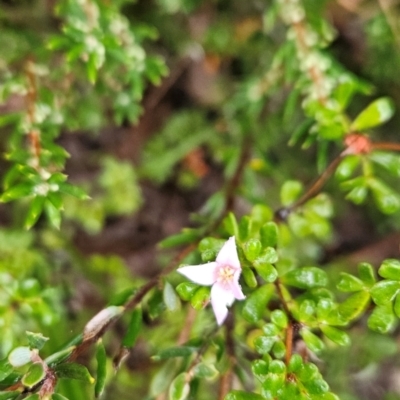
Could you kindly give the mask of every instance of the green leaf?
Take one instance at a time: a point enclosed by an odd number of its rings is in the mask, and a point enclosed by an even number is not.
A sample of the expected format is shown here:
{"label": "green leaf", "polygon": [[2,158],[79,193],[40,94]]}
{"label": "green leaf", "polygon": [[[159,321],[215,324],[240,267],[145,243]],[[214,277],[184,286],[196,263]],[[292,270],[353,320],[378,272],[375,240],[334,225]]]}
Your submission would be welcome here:
{"label": "green leaf", "polygon": [[254,343],[255,350],[260,354],[264,355],[269,353],[271,351],[272,347],[274,344],[278,339],[277,337],[265,336],[262,335],[255,338]]}
{"label": "green leaf", "polygon": [[183,400],[187,399],[188,396],[190,391],[190,384],[189,386],[190,377],[188,373],[184,372],[180,374],[172,381],[172,382],[169,389],[169,400]]}
{"label": "green leaf", "polygon": [[295,202],[300,195],[303,190],[303,185],[298,181],[291,181],[289,180],[284,183],[281,189],[280,196],[282,205],[284,206],[288,206]]}
{"label": "green leaf", "polygon": [[153,360],[158,361],[172,358],[181,357],[187,357],[197,352],[198,348],[193,346],[179,346],[175,347],[171,347],[160,351],[152,357]]}
{"label": "green leaf", "polygon": [[272,264],[268,263],[255,263],[254,266],[257,272],[266,282],[271,283],[275,281],[278,277],[278,273],[276,269]]}
{"label": "green leaf", "polygon": [[190,301],[195,292],[199,289],[199,285],[196,284],[191,282],[183,282],[176,287],[176,290],[181,299],[185,301]]}
{"label": "green leaf", "polygon": [[244,243],[243,248],[244,253],[247,259],[251,262],[253,262],[259,255],[261,251],[262,247],[262,246],[261,242],[257,239],[252,238],[250,239]]}
{"label": "green leaf", "polygon": [[239,237],[239,229],[237,221],[235,215],[231,212],[229,212],[227,216],[224,219],[222,224],[227,233],[232,236]]}
{"label": "green leaf", "polygon": [[371,287],[376,281],[375,272],[374,268],[371,264],[367,263],[360,263],[358,266],[358,271],[360,279],[369,287]]}
{"label": "green leaf", "polygon": [[384,305],[380,305],[375,308],[372,313],[368,320],[368,327],[371,329],[380,333],[387,333],[391,331],[394,327],[396,323],[396,318],[393,312],[392,305],[391,303]]}
{"label": "green leaf", "polygon": [[14,368],[13,367],[9,362],[8,359],[2,359],[4,360],[0,360],[0,382],[4,380],[5,378],[11,374]]}
{"label": "green leaf", "polygon": [[358,205],[362,204],[365,200],[367,196],[368,192],[367,187],[363,184],[358,186],[353,187],[350,191],[345,197],[348,201],[349,200],[355,204]]}
{"label": "green leaf", "polygon": [[173,235],[169,236],[160,242],[159,241],[158,245],[161,249],[165,249],[189,244],[195,242],[199,237],[199,231],[194,229],[186,229],[188,228],[184,229],[180,233]]}
{"label": "green leaf", "polygon": [[192,305],[194,309],[199,310],[203,309],[209,302],[211,289],[208,287],[201,287],[196,290],[196,291],[190,300],[191,304]]}
{"label": "green leaf", "polygon": [[320,326],[321,331],[325,334],[325,336],[335,343],[341,346],[346,346],[350,344],[350,338],[347,333],[334,327],[329,326],[325,325]]}
{"label": "green leaf", "polygon": [[275,310],[271,312],[271,321],[280,328],[284,329],[285,328],[287,327],[288,323],[288,318],[286,314],[281,310]]}
{"label": "green leaf", "polygon": [[335,177],[339,179],[340,180],[344,180],[350,178],[353,173],[354,173],[355,169],[359,166],[361,161],[361,157],[357,155],[348,155],[341,161],[337,168],[335,172]]}
{"label": "green leaf", "polygon": [[32,195],[34,191],[34,187],[32,183],[22,183],[20,184],[12,187],[5,191],[0,197],[0,202],[7,202],[18,199],[28,196]]}
{"label": "green leaf", "polygon": [[285,357],[286,351],[286,347],[283,341],[282,340],[278,340],[280,341],[275,342],[272,348],[272,355],[277,359],[282,359]]}
{"label": "green leaf", "polygon": [[96,352],[97,370],[96,374],[95,393],[96,398],[100,397],[104,390],[106,382],[107,372],[107,357],[106,353],[105,348],[101,339],[96,343]]}
{"label": "green leaf", "polygon": [[[47,357],[44,361],[51,367],[60,363],[64,361],[71,356],[71,355],[76,348],[76,345],[72,345],[55,353]],[[78,335],[78,338],[82,338],[82,335]]]}
{"label": "green leaf", "polygon": [[339,306],[339,313],[345,320],[350,321],[355,319],[359,317],[367,308],[369,304],[370,299],[370,295],[368,291],[364,290],[355,293],[349,297],[342,303]]}
{"label": "green leaf", "polygon": [[310,324],[316,320],[315,316],[316,312],[316,305],[314,301],[307,299],[306,299],[301,302],[298,312],[299,313],[298,320],[306,324]]}
{"label": "green leaf", "polygon": [[370,292],[373,300],[377,305],[381,305],[383,306],[387,304],[392,302],[396,296],[400,291],[400,281],[385,280],[377,283],[372,287]]}
{"label": "green leaf", "polygon": [[0,400],[13,400],[17,398],[21,393],[20,391],[0,391]]}
{"label": "green leaf", "polygon": [[20,367],[30,362],[31,360],[32,350],[28,347],[22,346],[16,348],[12,350],[8,357],[8,360],[11,365],[16,368]]}
{"label": "green leaf", "polygon": [[36,362],[32,364],[27,372],[23,377],[21,381],[24,386],[28,388],[31,388],[38,384],[39,382],[43,380],[46,374],[44,367],[44,364],[41,362]]}
{"label": "green leaf", "polygon": [[392,100],[386,97],[382,97],[374,101],[365,108],[355,119],[351,125],[351,131],[361,131],[375,127],[381,125],[390,119],[394,113],[394,104]]}
{"label": "green leaf", "polygon": [[263,359],[257,359],[253,361],[252,360],[251,368],[254,375],[262,376],[267,374],[268,372],[269,366],[268,362]]}
{"label": "green leaf", "polygon": [[325,346],[322,340],[308,329],[306,328],[301,328],[300,333],[300,334],[308,348],[312,351],[317,353],[321,351],[325,348]]}
{"label": "green leaf", "polygon": [[277,245],[278,239],[278,227],[276,223],[272,222],[268,222],[261,227],[260,232],[260,238],[263,248],[268,247],[274,247]]}
{"label": "green leaf", "polygon": [[129,348],[133,347],[136,341],[142,327],[142,312],[141,308],[137,308],[133,310],[131,314],[131,318],[129,323],[127,332],[122,341],[123,346]]}
{"label": "green leaf", "polygon": [[77,186],[69,184],[70,183],[61,183],[60,182],[59,187],[60,192],[67,194],[68,194],[81,200],[85,200],[90,199],[90,196],[81,188]]}
{"label": "green leaf", "polygon": [[55,366],[54,370],[58,378],[63,378],[77,380],[90,384],[94,384],[95,380],[90,374],[87,368],[81,364],[75,363],[65,362],[67,363],[62,363]]}
{"label": "green leaf", "polygon": [[394,313],[396,314],[399,319],[400,317],[400,295],[397,295],[394,303],[393,310],[394,308]]}
{"label": "green leaf", "polygon": [[379,180],[372,177],[368,179],[368,185],[371,190],[378,208],[382,212],[386,214],[391,214],[397,211],[400,207],[400,199],[397,193],[396,193],[390,188],[385,184]]}
{"label": "green leaf", "polygon": [[239,390],[232,390],[234,391],[230,391],[225,397],[224,400],[264,400],[264,397],[258,394],[243,391]]}
{"label": "green leaf", "polygon": [[45,200],[45,197],[41,196],[35,196],[30,203],[30,205],[27,214],[25,218],[24,225],[25,229],[30,229],[36,223],[40,216],[42,212]]}
{"label": "green leaf", "polygon": [[255,259],[254,263],[255,265],[260,264],[264,264],[266,263],[273,264],[277,262],[279,258],[276,250],[272,247],[266,247],[263,251],[261,255]]}
{"label": "green leaf", "polygon": [[267,304],[273,295],[274,293],[274,286],[270,284],[266,284],[255,290],[246,298],[242,312],[244,318],[249,322],[254,323],[260,320],[263,316],[266,309]]}
{"label": "green leaf", "polygon": [[53,393],[51,397],[52,400],[69,400],[66,397],[58,393]]}
{"label": "green leaf", "polygon": [[32,349],[36,349],[40,350],[49,339],[50,338],[44,337],[42,333],[36,333],[28,331],[26,331],[26,335],[28,340],[29,346]]}
{"label": "green leaf", "polygon": [[257,287],[258,284],[255,276],[252,270],[248,267],[243,267],[242,270],[242,275],[248,287],[253,288]]}
{"label": "green leaf", "polygon": [[364,289],[364,282],[358,278],[350,274],[342,272],[340,275],[340,280],[337,286],[338,289],[344,292],[352,292],[359,291]]}
{"label": "green leaf", "polygon": [[215,364],[207,364],[203,362],[196,364],[194,368],[193,369],[193,375],[198,378],[203,379],[214,379],[220,374],[214,365]]}
{"label": "green leaf", "polygon": [[44,204],[44,208],[49,221],[56,229],[60,229],[61,221],[61,215],[60,210],[57,209],[50,201],[46,200]]}
{"label": "green leaf", "polygon": [[282,282],[288,285],[303,289],[310,289],[316,287],[325,287],[328,283],[328,278],[326,272],[319,268],[315,267],[304,267],[296,269],[290,271],[282,277]]}
{"label": "green leaf", "polygon": [[179,309],[181,305],[180,300],[171,284],[167,281],[165,281],[163,293],[163,299],[166,306],[169,311],[175,311]]}
{"label": "green leaf", "polygon": [[400,281],[400,261],[395,259],[388,259],[383,262],[378,271],[378,274],[382,277],[387,279],[398,280]]}
{"label": "green leaf", "polygon": [[239,240],[242,242],[246,241],[248,238],[250,234],[252,222],[249,216],[246,216],[242,217],[239,223]]}

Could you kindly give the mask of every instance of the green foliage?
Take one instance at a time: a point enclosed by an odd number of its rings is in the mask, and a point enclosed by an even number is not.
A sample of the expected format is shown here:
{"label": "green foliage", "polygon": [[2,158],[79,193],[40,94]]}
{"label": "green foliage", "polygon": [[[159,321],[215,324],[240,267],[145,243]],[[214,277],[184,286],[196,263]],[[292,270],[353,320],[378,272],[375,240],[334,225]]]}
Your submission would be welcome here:
{"label": "green foliage", "polygon": [[[400,261],[378,251],[354,270],[350,256],[335,264],[353,228],[364,217],[372,231],[366,246],[377,236],[399,228],[400,192],[400,154],[396,135],[399,79],[392,71],[399,71],[397,10],[370,7],[367,20],[356,4],[353,8],[365,30],[366,40],[349,44],[367,52],[357,56],[339,49],[346,35],[348,14],[330,1],[288,0],[209,2],[205,8],[200,0],[159,0],[151,2],[88,0],[2,2],[0,29],[5,46],[0,56],[0,113],[1,147],[5,154],[0,197],[0,306],[0,399],[74,399],[99,397],[186,400],[207,400],[216,396],[230,400],[327,400],[363,398],[354,388],[343,387],[349,376],[363,377],[365,371],[396,353],[394,340],[400,317]],[[179,266],[193,266],[197,271],[190,280],[173,271]]]}

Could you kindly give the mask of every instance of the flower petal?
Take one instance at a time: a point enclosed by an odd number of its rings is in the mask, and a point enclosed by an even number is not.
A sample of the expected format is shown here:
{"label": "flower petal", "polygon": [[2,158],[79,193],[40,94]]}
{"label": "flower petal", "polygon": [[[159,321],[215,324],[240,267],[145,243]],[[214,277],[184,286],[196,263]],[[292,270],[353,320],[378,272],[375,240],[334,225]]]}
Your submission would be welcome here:
{"label": "flower petal", "polygon": [[204,264],[191,266],[182,267],[176,270],[178,272],[186,277],[195,283],[202,285],[208,286],[212,285],[215,281],[215,270],[217,266],[217,262],[212,262]]}
{"label": "flower petal", "polygon": [[235,299],[233,294],[228,290],[227,290],[222,286],[217,283],[212,286],[211,293],[211,302],[212,306],[218,325],[222,324],[228,315],[228,311],[227,306],[231,306]]}
{"label": "flower petal", "polygon": [[230,284],[230,290],[236,300],[242,300],[246,298],[246,297],[243,293],[240,285],[237,280],[233,280]]}
{"label": "flower petal", "polygon": [[231,236],[225,243],[218,254],[216,260],[217,263],[225,265],[228,265],[236,269],[241,269],[241,266],[238,257],[236,245],[234,236]]}

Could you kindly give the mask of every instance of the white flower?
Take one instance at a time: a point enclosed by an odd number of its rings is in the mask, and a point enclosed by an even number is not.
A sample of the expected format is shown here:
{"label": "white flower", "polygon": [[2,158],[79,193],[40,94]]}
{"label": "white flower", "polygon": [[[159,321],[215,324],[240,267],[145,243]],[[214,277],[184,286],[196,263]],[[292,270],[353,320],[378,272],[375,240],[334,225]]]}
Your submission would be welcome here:
{"label": "white flower", "polygon": [[217,255],[215,262],[210,262],[205,264],[181,267],[177,271],[192,281],[201,285],[212,286],[211,291],[211,303],[218,324],[221,325],[227,317],[228,311],[227,306],[231,306],[235,299],[242,300],[245,298],[238,281],[241,273],[241,267],[238,256],[234,236],[232,236],[225,243]]}

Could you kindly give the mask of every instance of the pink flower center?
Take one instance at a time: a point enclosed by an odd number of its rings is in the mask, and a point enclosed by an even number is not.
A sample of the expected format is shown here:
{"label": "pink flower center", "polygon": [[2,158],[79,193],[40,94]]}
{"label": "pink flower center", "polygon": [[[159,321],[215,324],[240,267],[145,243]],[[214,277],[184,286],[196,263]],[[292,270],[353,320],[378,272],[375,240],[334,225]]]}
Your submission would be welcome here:
{"label": "pink flower center", "polygon": [[216,271],[216,282],[220,283],[221,284],[226,285],[230,284],[233,280],[235,271],[235,269],[227,265],[223,265],[219,267],[218,267]]}

